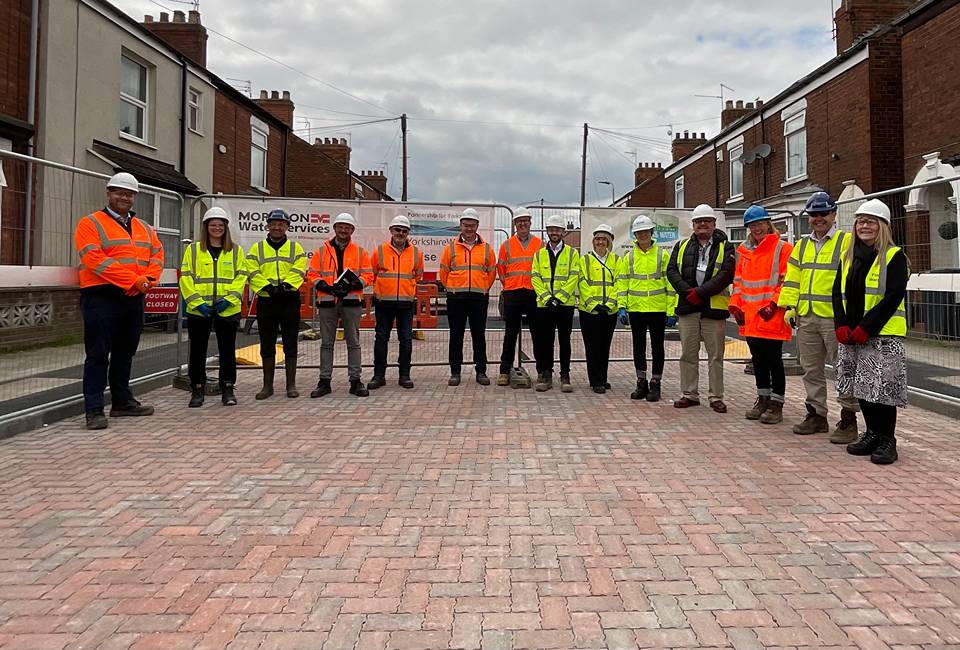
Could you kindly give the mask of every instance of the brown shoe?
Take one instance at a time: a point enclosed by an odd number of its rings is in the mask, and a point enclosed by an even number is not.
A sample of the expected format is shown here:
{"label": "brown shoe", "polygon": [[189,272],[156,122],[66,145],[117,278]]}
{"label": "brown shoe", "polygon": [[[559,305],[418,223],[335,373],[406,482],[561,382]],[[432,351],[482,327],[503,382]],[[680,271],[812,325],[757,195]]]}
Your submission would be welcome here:
{"label": "brown shoe", "polygon": [[692,399],[687,397],[683,397],[678,400],[674,400],[673,407],[682,409],[701,405],[699,399]]}
{"label": "brown shoe", "polygon": [[727,413],[727,407],[722,400],[715,400],[710,403],[710,408],[714,411],[718,413]]}
{"label": "brown shoe", "polygon": [[841,417],[830,437],[830,442],[836,444],[848,444],[854,442],[858,437],[858,427],[857,423],[856,412],[848,409],[841,409]]}
{"label": "brown shoe", "polygon": [[749,420],[759,420],[768,407],[770,402],[769,396],[758,396],[757,399],[752,408],[745,412],[745,418]]}
{"label": "brown shoe", "polygon": [[497,379],[497,386],[509,386],[510,382],[510,377],[509,373],[499,373]]}
{"label": "brown shoe", "polygon": [[782,422],[783,418],[782,412],[784,404],[782,402],[771,400],[768,404],[766,409],[759,419],[762,424],[777,424]]}

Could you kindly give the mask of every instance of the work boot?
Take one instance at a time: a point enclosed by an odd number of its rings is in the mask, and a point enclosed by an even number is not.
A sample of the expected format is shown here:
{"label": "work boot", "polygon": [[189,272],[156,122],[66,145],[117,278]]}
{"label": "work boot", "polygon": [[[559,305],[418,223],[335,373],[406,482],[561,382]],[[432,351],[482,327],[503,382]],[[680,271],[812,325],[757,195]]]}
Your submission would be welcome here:
{"label": "work boot", "polygon": [[841,411],[841,418],[830,437],[830,442],[836,444],[846,444],[854,442],[857,438],[858,432],[857,420],[855,411],[844,408]]}
{"label": "work boot", "polygon": [[191,397],[187,407],[192,408],[197,408],[203,405],[205,397],[205,387],[201,384],[191,386]]}
{"label": "work boot", "polygon": [[221,398],[223,406],[235,406],[237,402],[234,391],[234,386],[232,383],[226,382],[221,385]]}
{"label": "work boot", "polygon": [[409,376],[400,376],[398,383],[402,388],[406,389],[410,389],[414,388],[414,383]]}
{"label": "work boot", "polygon": [[636,389],[630,394],[630,398],[634,400],[642,400],[646,398],[649,393],[648,383],[646,379],[638,379],[636,385]]}
{"label": "work boot", "polygon": [[255,396],[255,400],[263,400],[268,398],[273,395],[274,390],[275,358],[264,358],[262,370],[263,372],[263,385],[261,389]]}
{"label": "work boot", "polygon": [[487,386],[491,383],[489,378],[485,372],[479,371],[476,374],[476,383],[483,386]]}
{"label": "work boot", "polygon": [[868,429],[860,435],[858,440],[847,445],[846,449],[849,454],[859,456],[863,456],[870,455],[877,450],[883,441],[883,437],[880,434]]}
{"label": "work boot", "polygon": [[645,400],[648,402],[658,402],[661,398],[661,381],[657,379],[652,379],[649,383],[649,390]]}
{"label": "work boot", "polygon": [[883,465],[894,463],[898,458],[895,436],[891,435],[883,439],[871,455],[870,459],[872,463]]}
{"label": "work boot", "polygon": [[452,373],[448,381],[448,386],[459,386],[461,382],[461,373]]}
{"label": "work boot", "polygon": [[561,373],[560,378],[561,388],[561,392],[565,393],[569,393],[573,392],[573,388],[571,382],[569,374]]}
{"label": "work boot", "polygon": [[375,375],[367,385],[367,390],[375,390],[386,385],[385,377]]}
{"label": "work boot", "polygon": [[535,390],[539,392],[544,392],[550,390],[552,387],[552,373],[542,372],[538,374],[537,383],[536,381]]}
{"label": "work boot", "polygon": [[764,424],[777,424],[783,422],[783,402],[771,400],[768,402],[766,410],[760,415],[760,422]]}
{"label": "work boot", "polygon": [[510,377],[509,373],[499,373],[497,379],[497,386],[508,386],[510,382]]}
{"label": "work boot", "polygon": [[296,398],[300,396],[296,386],[297,360],[295,359],[287,358],[285,365],[285,380],[286,396],[289,398]]}
{"label": "work boot", "polygon": [[817,433],[821,433],[829,431],[829,426],[826,417],[818,414],[809,404],[807,407],[807,413],[804,420],[800,423],[794,425],[792,429],[793,433],[799,435],[809,435]]}
{"label": "work boot", "polygon": [[359,397],[365,397],[369,396],[369,392],[360,379],[351,379],[349,393]]}
{"label": "work boot", "polygon": [[106,429],[108,426],[108,421],[103,411],[104,410],[99,410],[86,413],[86,428],[89,430],[95,430]]}
{"label": "work boot", "polygon": [[124,404],[113,404],[110,413],[110,417],[131,417],[150,416],[154,414],[154,407],[150,406],[145,406],[135,399],[132,398]]}
{"label": "work boot", "polygon": [[745,418],[749,420],[759,420],[762,415],[767,409],[770,402],[770,396],[758,396],[756,401],[752,408],[745,413]]}
{"label": "work boot", "polygon": [[329,379],[320,378],[315,389],[311,391],[310,396],[312,398],[317,398],[331,393],[331,380]]}

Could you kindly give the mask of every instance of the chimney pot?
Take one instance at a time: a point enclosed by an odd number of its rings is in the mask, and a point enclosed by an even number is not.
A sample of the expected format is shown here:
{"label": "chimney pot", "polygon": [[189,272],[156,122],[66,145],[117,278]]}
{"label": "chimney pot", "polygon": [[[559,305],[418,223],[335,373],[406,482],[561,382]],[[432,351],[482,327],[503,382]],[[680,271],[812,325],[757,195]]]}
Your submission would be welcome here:
{"label": "chimney pot", "polygon": [[279,99],[279,92],[275,90],[273,90],[270,95],[270,99],[275,100]]}
{"label": "chimney pot", "polygon": [[754,108],[754,104],[751,102],[747,102],[746,104],[746,108],[748,109],[752,109]]}
{"label": "chimney pot", "polygon": [[322,139],[320,138],[315,138],[314,143],[314,145],[318,145],[322,144]]}
{"label": "chimney pot", "polygon": [[195,10],[190,10],[188,16],[188,22],[194,24],[200,24],[201,22],[200,17],[200,13]]}
{"label": "chimney pot", "polygon": [[689,138],[689,131],[684,130],[684,138],[687,139]]}
{"label": "chimney pot", "polygon": [[345,146],[348,144],[346,138],[341,138],[340,140],[340,144]]}
{"label": "chimney pot", "polygon": [[184,12],[180,10],[175,10],[173,16],[173,23],[182,23],[186,22],[186,17]]}
{"label": "chimney pot", "polygon": [[160,22],[169,22],[169,14],[166,12],[160,12]]}
{"label": "chimney pot", "polygon": [[726,100],[725,104],[725,108],[727,109],[731,109],[735,106],[733,100]]}
{"label": "chimney pot", "polygon": [[763,100],[757,100],[756,105],[757,109],[762,108],[764,104]]}
{"label": "chimney pot", "polygon": [[737,100],[736,103],[736,108],[738,109],[742,109],[744,106],[744,104],[742,100]]}
{"label": "chimney pot", "polygon": [[264,100],[268,99],[268,92],[265,90],[261,90],[260,93],[260,100]]}
{"label": "chimney pot", "polygon": [[145,15],[144,18],[144,22],[147,23],[151,23],[155,20],[154,19],[153,15]]}
{"label": "chimney pot", "polygon": [[701,132],[700,134],[700,138],[701,140],[705,140],[705,132]]}
{"label": "chimney pot", "polygon": [[289,101],[291,100],[290,92],[289,90],[285,90],[283,91],[282,92],[282,99]]}

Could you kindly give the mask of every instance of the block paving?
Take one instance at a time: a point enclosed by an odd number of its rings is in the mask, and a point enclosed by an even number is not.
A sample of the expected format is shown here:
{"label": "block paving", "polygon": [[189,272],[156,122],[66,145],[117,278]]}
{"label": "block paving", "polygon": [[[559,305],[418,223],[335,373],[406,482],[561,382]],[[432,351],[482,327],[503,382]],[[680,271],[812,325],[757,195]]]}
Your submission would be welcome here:
{"label": "block paving", "polygon": [[[914,408],[901,411],[901,462],[884,468],[847,454],[823,435],[797,437],[789,429],[803,412],[800,379],[789,378],[787,422],[770,427],[742,419],[752,400],[752,379],[737,365],[727,364],[728,414],[630,401],[633,368],[621,363],[612,370],[614,392],[598,396],[585,389],[583,366],[574,368],[574,394],[477,386],[467,372],[460,388],[447,388],[444,368],[415,368],[416,390],[401,390],[392,369],[388,385],[365,400],[349,396],[344,373],[337,371],[332,397],[254,401],[256,374],[241,374],[239,407],[227,410],[214,399],[201,409],[186,409],[187,394],[169,387],[142,396],[158,410],[152,418],[114,420],[105,432],[87,432],[78,417],[0,443],[0,649],[342,649],[731,648],[960,649],[960,458],[958,421]],[[670,363],[664,395],[676,393],[676,365]],[[314,382],[313,371],[301,371],[301,390]]]}

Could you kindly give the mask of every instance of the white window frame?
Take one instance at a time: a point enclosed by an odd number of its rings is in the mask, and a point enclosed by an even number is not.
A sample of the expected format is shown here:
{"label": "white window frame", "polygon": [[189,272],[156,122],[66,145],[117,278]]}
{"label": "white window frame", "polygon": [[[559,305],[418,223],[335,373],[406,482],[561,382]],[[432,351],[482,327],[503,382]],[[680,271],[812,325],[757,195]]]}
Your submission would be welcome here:
{"label": "white window frame", "polygon": [[[784,119],[784,135],[785,169],[786,182],[791,183],[807,178],[807,152],[806,139],[805,110],[801,110]],[[803,133],[803,149],[801,162],[802,166],[797,172],[792,175],[790,173],[790,164],[791,158],[796,157],[800,158],[800,154],[791,151],[791,139]]]}
{"label": "white window frame", "polygon": [[684,202],[685,200],[684,193],[684,176],[680,175],[674,182],[674,192],[675,208],[685,208]]}
{"label": "white window frame", "polygon": [[[738,199],[743,197],[743,176],[744,166],[740,159],[744,151],[744,145],[741,144],[729,150],[729,199],[732,200]],[[739,187],[735,187],[734,179],[735,177],[735,170],[739,172]]]}
{"label": "white window frame", "polygon": [[126,52],[121,53],[121,74],[122,76],[123,58],[143,69],[144,73],[144,99],[142,100],[138,97],[134,97],[122,91],[122,85],[119,93],[121,102],[132,105],[143,112],[143,135],[138,135],[124,131],[120,127],[119,132],[120,137],[145,144],[149,143],[150,126],[149,121],[150,91],[150,83],[151,67],[145,62]]}
{"label": "white window frame", "polygon": [[187,101],[188,107],[188,127],[190,131],[202,136],[202,119],[203,93],[192,87],[188,87]]}
{"label": "white window frame", "polygon": [[[173,197],[159,194],[145,190],[141,190],[137,198],[139,202],[144,197],[150,197],[148,209],[151,211],[149,215],[142,212],[137,212],[136,216],[142,220],[150,224],[159,235],[175,236],[179,240],[182,232],[180,228],[174,229],[160,225],[160,204],[161,198],[166,198],[174,201]],[[176,251],[165,251],[165,268],[176,268],[180,261],[174,259],[176,256]]]}
{"label": "white window frame", "polygon": [[[269,126],[264,122],[251,115],[251,153],[250,186],[262,192],[268,193],[267,184],[267,175],[269,144]],[[254,161],[253,153],[254,149],[262,151],[263,155],[263,166],[260,178],[255,178],[253,165]],[[261,146],[255,141],[257,136],[262,137],[264,144]]]}

